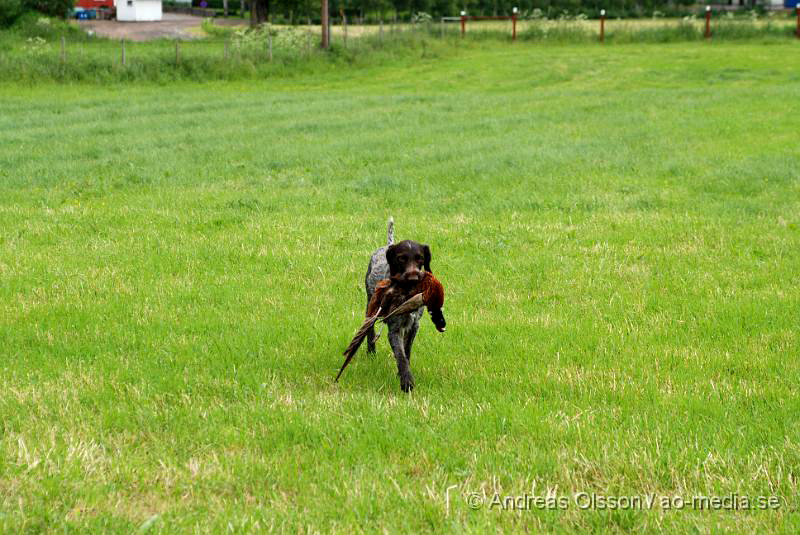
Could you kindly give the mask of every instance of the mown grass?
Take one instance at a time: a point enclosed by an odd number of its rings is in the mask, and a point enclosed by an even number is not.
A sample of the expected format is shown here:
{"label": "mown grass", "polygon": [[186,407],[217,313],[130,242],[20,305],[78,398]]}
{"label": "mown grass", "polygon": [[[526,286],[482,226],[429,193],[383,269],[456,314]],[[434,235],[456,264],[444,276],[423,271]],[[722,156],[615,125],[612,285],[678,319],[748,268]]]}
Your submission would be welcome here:
{"label": "mown grass", "polygon": [[[329,532],[796,533],[800,443],[797,394],[800,294],[800,167],[796,130],[800,91],[796,42],[770,45],[516,46],[492,43],[406,64],[335,70],[263,82],[114,86],[84,85],[0,85],[0,531]],[[439,336],[424,317],[412,364],[418,387],[411,396],[401,393],[385,340],[374,358],[359,354],[338,385],[331,382],[364,308],[362,281],[369,253],[383,243],[387,216],[395,216],[398,236],[431,244],[434,271],[447,288],[448,333]],[[610,510],[510,511],[467,507],[465,496],[502,494],[713,495],[778,496],[781,508],[767,511]]]}

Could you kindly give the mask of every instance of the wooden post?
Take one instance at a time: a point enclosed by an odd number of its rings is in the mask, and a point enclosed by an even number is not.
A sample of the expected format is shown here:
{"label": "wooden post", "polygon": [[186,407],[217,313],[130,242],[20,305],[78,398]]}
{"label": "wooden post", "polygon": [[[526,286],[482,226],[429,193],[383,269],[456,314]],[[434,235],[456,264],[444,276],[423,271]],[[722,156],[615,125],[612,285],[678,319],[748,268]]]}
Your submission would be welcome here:
{"label": "wooden post", "polygon": [[711,36],[710,24],[711,16],[711,8],[710,6],[706,6],[705,23],[705,38],[710,40]]}
{"label": "wooden post", "polygon": [[347,48],[347,22],[346,15],[342,9],[340,12],[342,17],[343,35],[343,43],[345,48]]}
{"label": "wooden post", "polygon": [[321,32],[322,36],[321,41],[321,47],[324,49],[328,49],[330,44],[329,41],[329,29],[328,6],[328,0],[321,0]]}
{"label": "wooden post", "polygon": [[515,6],[512,10],[512,41],[516,41],[516,30],[517,16],[518,10]]}
{"label": "wooden post", "polygon": [[461,37],[464,38],[465,36],[466,14],[466,11],[461,11],[460,17],[461,29]]}
{"label": "wooden post", "polygon": [[606,12],[604,8],[600,12],[600,36],[599,38],[600,42],[604,42],[604,34],[605,16]]}
{"label": "wooden post", "polygon": [[124,39],[125,38],[121,39],[121,58],[122,66],[126,66],[126,58],[125,41]]}
{"label": "wooden post", "polygon": [[61,56],[60,54],[61,63],[64,64],[66,63],[66,57],[65,42],[65,38],[63,35],[61,38]]}
{"label": "wooden post", "polygon": [[797,17],[797,25],[796,34],[798,39],[800,39],[800,2],[799,2],[796,7]]}

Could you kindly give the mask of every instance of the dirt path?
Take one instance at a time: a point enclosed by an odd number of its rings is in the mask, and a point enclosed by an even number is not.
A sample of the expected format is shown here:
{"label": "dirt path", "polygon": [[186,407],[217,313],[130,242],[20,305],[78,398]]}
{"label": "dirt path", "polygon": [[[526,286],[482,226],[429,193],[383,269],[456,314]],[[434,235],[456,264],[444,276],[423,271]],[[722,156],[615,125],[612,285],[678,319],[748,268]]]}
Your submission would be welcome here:
{"label": "dirt path", "polygon": [[[191,39],[206,36],[201,29],[202,17],[164,12],[162,21],[154,22],[119,22],[115,20],[77,20],[78,25],[85,30],[95,32],[98,36],[135,41],[144,41],[162,38],[181,39]],[[246,20],[230,18],[228,19],[214,19],[214,25],[246,25]]]}

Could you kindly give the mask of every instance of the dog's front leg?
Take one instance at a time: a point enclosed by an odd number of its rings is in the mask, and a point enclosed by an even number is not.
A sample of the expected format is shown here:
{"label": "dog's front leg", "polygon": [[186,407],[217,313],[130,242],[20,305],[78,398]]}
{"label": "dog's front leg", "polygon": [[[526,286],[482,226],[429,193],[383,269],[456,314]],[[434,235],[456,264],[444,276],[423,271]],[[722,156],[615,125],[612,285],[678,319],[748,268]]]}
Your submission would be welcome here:
{"label": "dog's front leg", "polygon": [[405,334],[403,329],[397,329],[390,326],[388,338],[397,363],[398,373],[400,379],[401,389],[405,392],[410,392],[414,387],[414,380],[410,370],[408,359],[405,352]]}
{"label": "dog's front leg", "polygon": [[415,320],[409,328],[406,333],[404,345],[406,359],[410,365],[411,356],[412,352],[412,347],[419,328],[419,321]]}

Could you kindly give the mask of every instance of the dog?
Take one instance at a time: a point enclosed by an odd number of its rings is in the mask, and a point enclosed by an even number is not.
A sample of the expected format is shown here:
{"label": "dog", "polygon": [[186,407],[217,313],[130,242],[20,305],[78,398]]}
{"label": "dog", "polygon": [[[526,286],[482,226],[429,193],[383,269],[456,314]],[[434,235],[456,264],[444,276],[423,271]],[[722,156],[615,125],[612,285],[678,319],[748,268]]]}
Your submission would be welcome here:
{"label": "dog", "polygon": [[[413,296],[415,286],[423,276],[424,272],[430,272],[431,254],[429,246],[410,240],[394,243],[394,222],[390,217],[387,227],[387,245],[378,249],[372,254],[367,270],[365,281],[367,308],[379,282],[389,278],[391,290],[399,295],[409,298]],[[389,342],[396,360],[401,389],[405,392],[410,392],[415,386],[414,379],[410,369],[412,347],[419,328],[419,321],[425,311],[421,308],[416,311],[390,318],[387,322]],[[376,338],[374,328],[370,328],[367,335],[367,351],[374,354]],[[436,314],[441,317],[433,318],[437,328],[442,333],[445,329],[444,315]]]}

